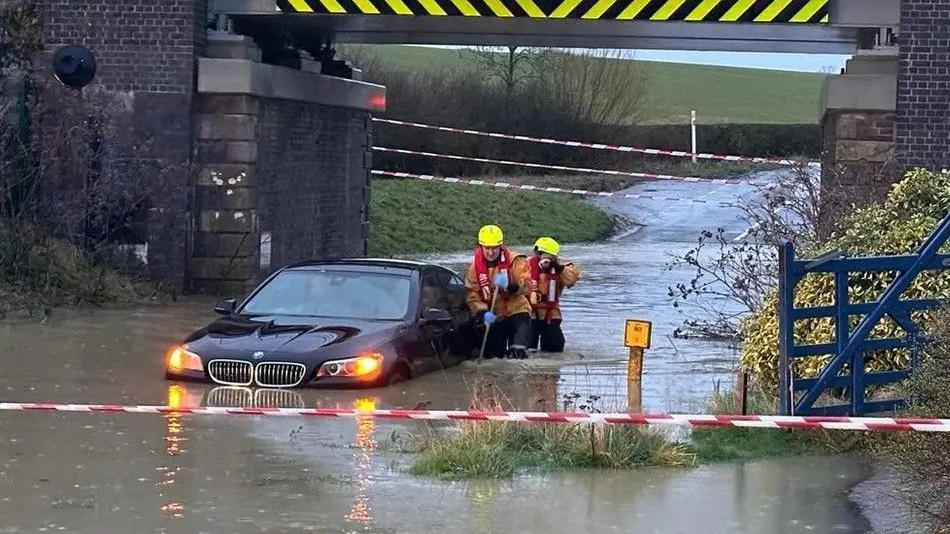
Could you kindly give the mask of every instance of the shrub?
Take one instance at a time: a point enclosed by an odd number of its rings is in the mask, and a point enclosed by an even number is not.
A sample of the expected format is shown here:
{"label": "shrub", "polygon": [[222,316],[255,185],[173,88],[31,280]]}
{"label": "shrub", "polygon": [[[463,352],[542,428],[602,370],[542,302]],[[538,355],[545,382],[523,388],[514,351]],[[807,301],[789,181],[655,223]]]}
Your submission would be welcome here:
{"label": "shrub", "polygon": [[[904,499],[914,512],[914,530],[922,531],[920,523],[928,523],[935,532],[950,532],[950,456],[946,452],[950,446],[950,433],[907,432],[878,435],[876,441],[876,452],[894,465],[898,478],[896,495]],[[945,309],[936,314],[935,341],[926,348],[922,364],[904,385],[903,392],[913,415],[924,417],[947,417],[950,412],[950,310]]]}
{"label": "shrub", "polygon": [[[950,209],[950,171],[934,172],[916,168],[907,173],[902,181],[893,186],[886,200],[857,210],[845,218],[839,231],[824,242],[800,253],[804,257],[836,249],[847,256],[887,255],[912,253],[920,246]],[[778,341],[777,293],[773,290],[765,298],[761,310],[746,317],[740,327],[744,341],[741,352],[741,366],[754,374],[756,378],[770,384],[777,381]],[[795,307],[828,305],[833,303],[834,287],[833,275],[815,274],[808,276],[799,283],[795,293]],[[950,271],[934,271],[920,274],[902,295],[904,299],[950,297]],[[875,301],[894,277],[895,273],[852,273],[850,279],[851,303]],[[797,344],[827,343],[833,341],[834,325],[830,318],[797,321],[793,332]],[[870,354],[867,360],[867,369],[874,371],[905,368],[910,360],[906,350],[893,350]],[[795,370],[800,377],[815,376],[822,368],[828,357],[814,357],[800,360]],[[892,321],[885,318],[873,329],[870,338],[901,337],[905,332]],[[933,313],[920,312],[913,315],[926,329],[933,324]],[[852,317],[853,327],[860,317]]]}

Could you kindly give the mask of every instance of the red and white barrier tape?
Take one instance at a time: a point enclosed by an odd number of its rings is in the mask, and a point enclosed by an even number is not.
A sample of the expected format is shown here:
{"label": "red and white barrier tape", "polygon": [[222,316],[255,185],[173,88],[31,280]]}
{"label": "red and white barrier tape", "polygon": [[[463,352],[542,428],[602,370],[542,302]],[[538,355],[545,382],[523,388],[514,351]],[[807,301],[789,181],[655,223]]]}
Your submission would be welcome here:
{"label": "red and white barrier tape", "polygon": [[[380,170],[372,170],[370,174],[400,178],[404,178],[428,181],[435,181],[468,185],[477,185],[505,189],[568,194],[583,196],[610,197],[667,201],[678,201],[707,204],[712,202],[705,199],[699,198],[665,197],[649,195],[614,192],[599,192],[587,190],[539,186],[524,184],[520,185],[507,183],[455,177],[449,177]],[[715,203],[722,207],[730,207],[725,203]]]}
{"label": "red and white barrier tape", "polygon": [[[623,152],[686,158],[685,157],[709,160],[717,160],[790,166],[799,165],[803,162],[780,158],[768,158],[718,154],[712,153],[701,153],[693,154],[687,151],[659,149],[602,143],[595,143],[547,138],[458,128],[406,121],[373,117],[374,122],[424,129],[478,136],[574,147]],[[819,166],[820,162],[805,162],[810,166]]]}
{"label": "red and white barrier tape", "polygon": [[[375,146],[373,150],[383,152],[422,156],[443,159],[478,162],[480,163],[554,170],[594,174],[663,180],[690,182],[709,182],[731,184],[747,183],[738,179],[720,179],[686,176],[682,176],[601,169],[577,167],[505,160],[421,151]],[[764,185],[764,183],[750,183],[750,185]]]}
{"label": "red and white barrier tape", "polygon": [[217,415],[250,415],[304,417],[333,417],[352,418],[359,417],[385,419],[460,421],[491,421],[537,423],[572,423],[650,425],[700,427],[793,428],[841,430],[950,432],[950,419],[923,418],[797,416],[680,414],[587,413],[583,412],[495,412],[473,411],[381,409],[367,410],[332,408],[254,408],[232,407],[179,407],[151,405],[52,404],[48,403],[0,403],[0,411],[39,411],[174,414]]}

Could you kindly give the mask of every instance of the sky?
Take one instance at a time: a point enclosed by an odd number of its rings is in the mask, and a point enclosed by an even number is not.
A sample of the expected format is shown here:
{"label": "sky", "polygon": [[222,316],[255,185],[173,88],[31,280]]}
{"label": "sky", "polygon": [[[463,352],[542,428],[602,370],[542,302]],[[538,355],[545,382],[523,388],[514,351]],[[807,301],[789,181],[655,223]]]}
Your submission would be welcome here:
{"label": "sky", "polygon": [[755,53],[743,52],[711,52],[689,51],[637,50],[631,52],[636,59],[641,60],[728,66],[810,72],[838,73],[849,56],[844,55],[814,54]]}

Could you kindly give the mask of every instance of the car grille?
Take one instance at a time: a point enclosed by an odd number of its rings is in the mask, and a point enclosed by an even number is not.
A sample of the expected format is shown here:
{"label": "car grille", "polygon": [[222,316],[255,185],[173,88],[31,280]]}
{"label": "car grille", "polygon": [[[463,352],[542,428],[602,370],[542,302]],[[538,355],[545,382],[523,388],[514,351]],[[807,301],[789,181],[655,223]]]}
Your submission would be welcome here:
{"label": "car grille", "polygon": [[269,408],[305,408],[305,404],[303,399],[298,393],[284,389],[258,389],[254,391],[254,403],[256,407]]}
{"label": "car grille", "polygon": [[241,386],[250,385],[253,381],[253,366],[250,362],[235,360],[213,360],[209,362],[208,368],[209,376],[214,382],[226,385]]}
{"label": "car grille", "polygon": [[293,387],[300,383],[303,379],[307,368],[303,364],[284,362],[262,362],[257,365],[255,375],[255,379],[258,385],[266,387]]}
{"label": "car grille", "polygon": [[205,401],[205,405],[215,407],[254,407],[254,395],[250,389],[239,387],[216,387],[209,392]]}

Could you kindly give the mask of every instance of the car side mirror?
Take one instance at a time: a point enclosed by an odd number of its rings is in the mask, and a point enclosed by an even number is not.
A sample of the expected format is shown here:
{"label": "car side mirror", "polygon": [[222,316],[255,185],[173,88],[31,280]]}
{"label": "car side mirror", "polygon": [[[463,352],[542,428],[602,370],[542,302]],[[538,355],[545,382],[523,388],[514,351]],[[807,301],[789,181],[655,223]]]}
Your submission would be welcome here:
{"label": "car side mirror", "polygon": [[215,312],[223,315],[227,315],[231,314],[235,311],[236,307],[236,299],[223,299],[218,301],[214,307]]}
{"label": "car side mirror", "polygon": [[447,310],[436,308],[429,308],[425,313],[423,319],[426,324],[450,324],[453,320],[452,314]]}

